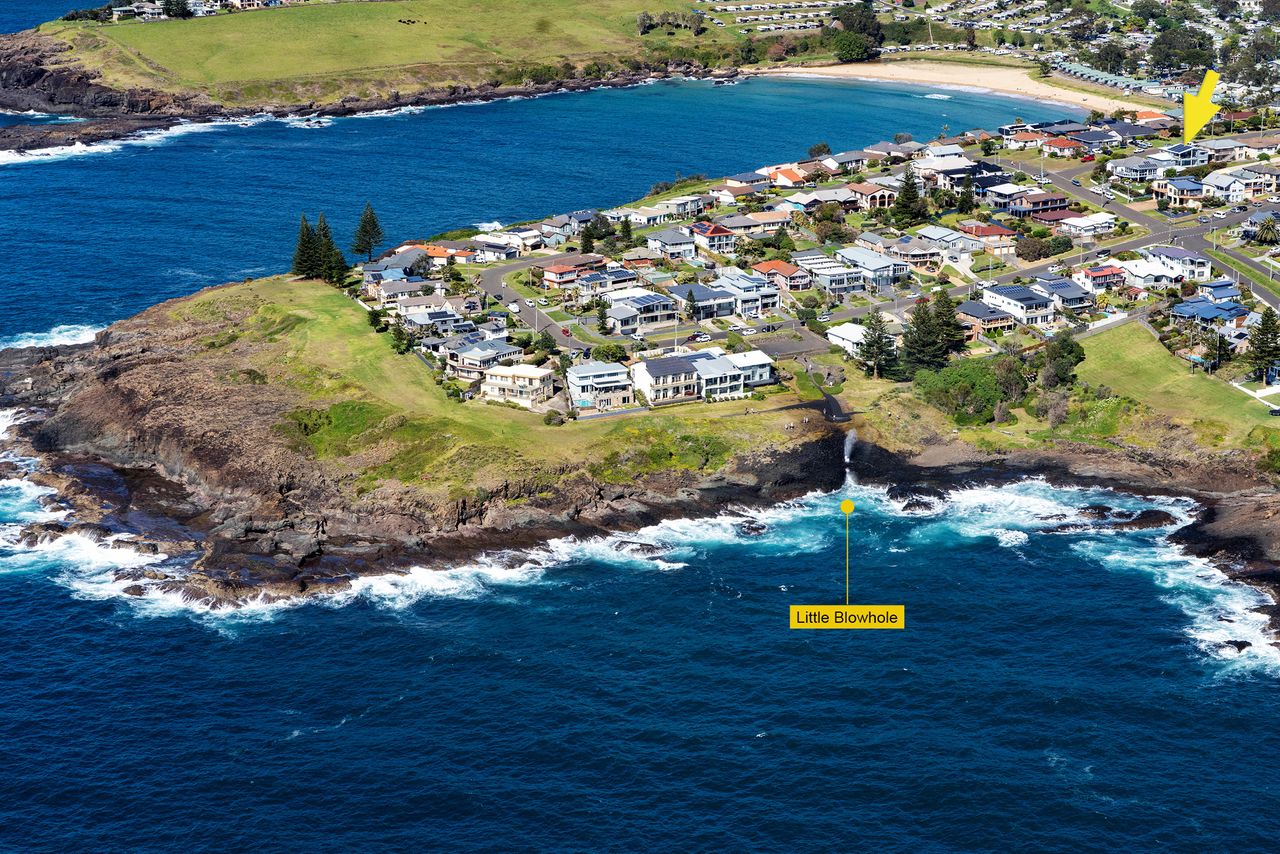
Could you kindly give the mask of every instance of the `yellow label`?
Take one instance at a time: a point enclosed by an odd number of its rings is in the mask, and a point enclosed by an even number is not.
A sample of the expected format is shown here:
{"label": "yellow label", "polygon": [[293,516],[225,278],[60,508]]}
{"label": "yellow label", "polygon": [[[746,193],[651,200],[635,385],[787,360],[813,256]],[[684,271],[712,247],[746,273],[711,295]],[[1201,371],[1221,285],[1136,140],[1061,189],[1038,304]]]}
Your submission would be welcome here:
{"label": "yellow label", "polygon": [[790,605],[790,629],[905,629],[905,605]]}

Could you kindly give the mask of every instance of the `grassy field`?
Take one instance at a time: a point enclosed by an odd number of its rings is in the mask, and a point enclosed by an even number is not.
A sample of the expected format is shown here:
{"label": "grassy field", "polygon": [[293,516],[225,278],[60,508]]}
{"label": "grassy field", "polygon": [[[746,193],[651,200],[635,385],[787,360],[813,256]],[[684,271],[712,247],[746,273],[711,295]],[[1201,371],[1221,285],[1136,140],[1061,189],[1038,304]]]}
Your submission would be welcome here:
{"label": "grassy field", "polygon": [[[497,67],[523,63],[553,65],[640,56],[646,44],[694,42],[688,30],[652,33],[641,41],[635,23],[637,12],[686,11],[689,4],[680,0],[599,0],[589,3],[555,0],[532,4],[516,0],[487,0],[483,3],[456,4],[445,0],[385,0],[381,2],[347,2],[262,10],[197,19],[106,25],[58,22],[43,25],[42,31],[73,44],[73,56],[102,70],[108,82],[128,85],[146,83],[169,89],[196,89],[229,101],[285,95],[320,97],[338,92],[371,95],[388,86],[410,87],[416,82],[480,82]],[[713,27],[699,41],[732,38]]]}
{"label": "grassy field", "polygon": [[1130,323],[1083,340],[1087,359],[1077,368],[1080,379],[1095,385],[1107,385],[1118,394],[1132,398],[1179,423],[1195,430],[1199,436],[1220,436],[1224,444],[1238,446],[1249,445],[1249,433],[1259,427],[1272,428],[1278,426],[1263,404],[1230,387],[1227,383],[1190,370],[1188,364],[1169,353],[1138,323]]}
{"label": "grassy field", "polygon": [[[646,472],[676,468],[713,468],[734,454],[792,440],[781,427],[795,416],[771,411],[745,416],[747,405],[758,411],[761,404],[748,401],[688,405],[662,412],[546,426],[540,415],[518,409],[452,401],[433,379],[433,371],[414,355],[395,356],[386,335],[375,334],[357,304],[321,283],[274,278],[218,289],[175,304],[173,312],[182,319],[216,320],[249,315],[211,335],[204,343],[207,358],[237,369],[227,371],[228,382],[242,383],[248,374],[265,384],[289,388],[298,405],[282,415],[279,427],[316,456],[355,476],[365,489],[390,480],[450,494],[491,487],[509,478],[554,478],[563,467],[580,467],[605,480],[629,481]],[[772,396],[769,408],[795,403],[794,395]]]}

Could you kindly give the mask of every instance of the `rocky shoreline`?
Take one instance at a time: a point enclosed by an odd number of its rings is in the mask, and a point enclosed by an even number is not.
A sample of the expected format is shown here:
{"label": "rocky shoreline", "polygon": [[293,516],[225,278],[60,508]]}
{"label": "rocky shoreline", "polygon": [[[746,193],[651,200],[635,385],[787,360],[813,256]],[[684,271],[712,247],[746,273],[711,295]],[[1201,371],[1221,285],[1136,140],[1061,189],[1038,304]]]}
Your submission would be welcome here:
{"label": "rocky shoreline", "polygon": [[166,129],[183,122],[241,120],[251,116],[296,117],[338,117],[378,111],[539,96],[562,92],[580,92],[598,88],[623,88],[669,78],[732,79],[740,73],[736,68],[708,69],[696,63],[679,61],[616,72],[605,78],[569,78],[522,86],[458,85],[407,94],[394,91],[380,97],[360,98],[348,97],[336,102],[289,105],[266,103],[228,110],[201,94],[178,95],[146,89],[119,91],[103,85],[96,74],[65,63],[66,46],[34,32],[0,35],[0,110],[74,116],[84,121],[59,125],[18,124],[0,129],[0,151],[32,152],[42,149],[131,138],[141,132]]}

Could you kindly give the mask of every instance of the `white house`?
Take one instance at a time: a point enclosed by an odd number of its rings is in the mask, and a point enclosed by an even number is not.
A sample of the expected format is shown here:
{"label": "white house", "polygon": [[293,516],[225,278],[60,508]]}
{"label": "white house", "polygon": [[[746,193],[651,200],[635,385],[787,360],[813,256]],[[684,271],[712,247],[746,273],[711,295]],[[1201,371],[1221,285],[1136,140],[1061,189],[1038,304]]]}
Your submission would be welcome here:
{"label": "white house", "polygon": [[481,396],[487,399],[512,402],[528,407],[549,399],[554,391],[552,370],[527,364],[515,364],[510,366],[496,365],[485,370],[480,389]]}
{"label": "white house", "polygon": [[726,354],[725,358],[731,362],[741,371],[743,384],[747,387],[752,387],[772,384],[775,380],[774,376],[773,359],[767,354],[759,350],[751,350],[746,352]]}
{"label": "white house", "polygon": [[997,285],[984,288],[983,301],[988,305],[1011,314],[1024,325],[1044,325],[1052,322],[1055,315],[1054,303],[1049,297],[1036,293],[1026,286],[1018,285]]}
{"label": "white house", "polygon": [[827,329],[826,336],[831,343],[842,348],[851,355],[857,355],[858,349],[865,337],[866,331],[863,325],[851,323],[845,323]]}
{"label": "white house", "polygon": [[580,409],[593,409],[604,411],[634,404],[635,400],[632,379],[626,366],[619,363],[607,363],[596,361],[590,361],[571,366],[566,373],[566,381],[569,399],[572,405]]}
{"label": "white house", "polygon": [[1087,215],[1064,218],[1057,223],[1057,229],[1059,233],[1075,237],[1093,236],[1110,233],[1115,229],[1118,217],[1105,211]]}

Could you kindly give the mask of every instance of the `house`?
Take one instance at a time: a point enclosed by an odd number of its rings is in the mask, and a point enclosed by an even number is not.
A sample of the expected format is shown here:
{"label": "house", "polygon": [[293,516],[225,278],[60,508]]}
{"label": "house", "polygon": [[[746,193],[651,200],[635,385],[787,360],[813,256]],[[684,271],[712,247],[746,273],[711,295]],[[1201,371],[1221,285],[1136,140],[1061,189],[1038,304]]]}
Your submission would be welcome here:
{"label": "house", "polygon": [[825,204],[836,203],[846,210],[857,210],[858,204],[853,193],[847,186],[836,188],[827,188],[798,193],[788,196],[779,203],[779,207],[791,211],[810,212]]}
{"label": "house", "polygon": [[1073,280],[1092,293],[1096,294],[1123,285],[1126,279],[1125,272],[1122,268],[1112,265],[1105,265],[1097,267],[1079,270],[1072,276]]}
{"label": "house", "polygon": [[1264,222],[1275,220],[1275,213],[1268,211],[1259,211],[1250,215],[1241,225],[1241,233],[1244,238],[1250,240],[1254,239],[1257,235],[1259,229]]}
{"label": "house", "polygon": [[730,230],[738,237],[760,237],[767,231],[765,225],[757,220],[742,214],[729,214],[714,218],[713,222]]}
{"label": "house", "polygon": [[1119,144],[1121,141],[1120,136],[1109,130],[1090,130],[1070,135],[1069,139],[1081,144],[1084,150],[1091,153],[1098,153],[1104,148]]}
{"label": "house", "polygon": [[1247,139],[1242,141],[1252,152],[1251,157],[1255,159],[1264,154],[1273,157],[1280,153],[1280,136],[1273,136],[1269,137]]}
{"label": "house", "polygon": [[629,209],[628,216],[633,226],[643,228],[652,227],[668,222],[672,217],[671,212],[665,208],[653,206],[642,206],[635,208]]}
{"label": "house", "polygon": [[627,367],[619,363],[606,363],[592,360],[570,367],[566,373],[566,383],[570,404],[579,409],[591,409],[606,411],[633,405],[635,401],[633,382]]}
{"label": "house", "polygon": [[1094,300],[1090,292],[1080,285],[1070,279],[1051,277],[1037,277],[1029,286],[1032,291],[1051,300],[1058,310],[1078,312],[1090,310],[1094,304]]}
{"label": "house", "polygon": [[521,349],[500,340],[480,340],[461,343],[454,348],[449,348],[445,350],[447,368],[450,373],[465,381],[474,381],[483,379],[486,370],[497,365],[504,360],[514,360],[522,355]]}
{"label": "house", "polygon": [[1051,156],[1058,157],[1073,157],[1085,153],[1086,146],[1077,140],[1064,138],[1053,138],[1042,143],[1041,149]]}
{"label": "house", "polygon": [[575,281],[564,286],[566,290],[576,291],[576,302],[584,305],[605,294],[636,285],[639,280],[637,274],[631,269],[620,268],[601,271],[592,271],[579,276]]}
{"label": "house", "polygon": [[1191,281],[1206,282],[1212,277],[1212,262],[1210,258],[1195,252],[1180,247],[1166,246],[1152,246],[1140,251],[1145,257],[1163,264],[1173,272]]}
{"label": "house", "polygon": [[1044,325],[1052,322],[1055,314],[1052,300],[1022,285],[996,285],[984,288],[982,301],[995,308],[1009,312],[1023,325]]}
{"label": "house", "polygon": [[858,246],[843,247],[835,253],[837,257],[858,271],[866,285],[876,289],[892,287],[896,283],[910,275],[909,265],[902,260],[891,258],[881,253]]}
{"label": "house", "polygon": [[362,266],[363,283],[368,286],[384,280],[404,279],[412,275],[412,271],[427,266],[425,249],[417,246],[411,246],[396,251],[372,263],[367,263]]}
{"label": "house", "polygon": [[891,258],[902,260],[912,266],[939,265],[944,251],[935,243],[907,235],[894,239],[886,238],[872,232],[863,232],[858,239],[858,244],[873,251],[877,251]]}
{"label": "house", "polygon": [[763,210],[746,213],[746,217],[761,224],[765,234],[771,235],[777,232],[780,228],[789,224],[792,220],[791,212],[781,210]]}
{"label": "house", "polygon": [[667,323],[673,323],[677,317],[675,303],[670,297],[639,287],[634,287],[603,294],[601,298],[610,304],[606,311],[606,322],[616,334],[632,335],[644,328]]}
{"label": "house", "polygon": [[755,190],[747,186],[733,186],[726,183],[709,188],[709,193],[717,205],[726,206],[744,203],[757,194]]}
{"label": "house", "polygon": [[546,401],[554,394],[554,372],[550,369],[522,363],[508,366],[499,365],[486,369],[480,387],[480,394],[485,399],[510,402],[527,407]]}
{"label": "house", "polygon": [[975,237],[988,244],[994,240],[1006,240],[1014,236],[1018,233],[997,223],[985,223],[978,220],[971,219],[960,221],[957,225],[957,229],[961,232]]}
{"label": "house", "polygon": [[956,305],[956,316],[968,331],[967,338],[972,341],[981,336],[1008,331],[1016,328],[1016,321],[1009,312],[999,310],[980,301],[966,300]]}
{"label": "house", "polygon": [[726,354],[725,358],[738,368],[742,376],[742,383],[746,388],[773,384],[776,380],[774,374],[773,359],[767,354],[759,350],[751,350],[744,352]]}
{"label": "house", "polygon": [[1204,297],[1197,296],[1188,299],[1170,308],[1170,316],[1175,322],[1192,323],[1202,328],[1209,328],[1220,325],[1239,327],[1244,325],[1249,314],[1249,310],[1240,304],[1229,301],[1221,303],[1215,303]]}
{"label": "house", "polygon": [[719,317],[727,317],[733,315],[735,310],[735,295],[727,290],[711,287],[697,283],[691,283],[671,286],[671,294],[680,301],[679,310],[692,321],[701,321]]}
{"label": "house", "polygon": [[1048,133],[1029,131],[1019,131],[1006,138],[1005,143],[1006,147],[1011,150],[1021,150],[1040,147],[1043,143],[1052,138]]}
{"label": "house", "polygon": [[851,194],[851,199],[856,205],[858,210],[866,210],[880,208],[891,207],[896,199],[897,193],[892,189],[877,184],[867,183],[850,183],[845,187]]}
{"label": "house", "polygon": [[653,207],[667,211],[672,216],[679,219],[690,218],[702,213],[704,207],[702,197],[691,195],[682,195],[657,202]]}
{"label": "house", "polygon": [[810,180],[810,173],[797,166],[772,169],[767,173],[773,186],[785,188],[802,186]]}
{"label": "house", "polygon": [[1252,154],[1252,150],[1241,141],[1233,139],[1210,139],[1197,141],[1197,146],[1208,151],[1210,156],[1210,162],[1226,162],[1244,159]]}
{"label": "house", "polygon": [[1116,177],[1134,181],[1149,181],[1161,175],[1167,167],[1148,157],[1140,156],[1113,159],[1106,164],[1107,171]]}
{"label": "house", "polygon": [[918,236],[922,239],[930,242],[939,247],[945,252],[960,255],[972,254],[985,248],[983,241],[973,236],[940,226],[930,225],[919,229]]}
{"label": "house", "polygon": [[642,361],[631,366],[631,374],[635,389],[643,395],[651,407],[674,403],[685,402],[700,399],[698,374],[691,360],[681,356],[672,356]]}
{"label": "house", "polygon": [[1185,279],[1183,275],[1164,263],[1146,258],[1116,261],[1113,265],[1122,268],[1125,272],[1125,284],[1149,290],[1155,288],[1166,288],[1179,283]]}
{"label": "house", "polygon": [[754,264],[752,268],[756,273],[766,278],[775,288],[790,291],[808,288],[812,282],[809,272],[791,263],[779,260],[771,260]]}
{"label": "house", "polygon": [[435,289],[433,285],[420,277],[410,277],[406,279],[383,281],[376,283],[370,288],[370,292],[377,300],[380,308],[392,310],[399,309],[401,299],[407,297],[416,297],[422,294],[424,290],[430,291]]}
{"label": "house", "polygon": [[647,234],[646,243],[648,249],[658,252],[669,261],[678,262],[693,259],[697,254],[697,248],[693,237],[681,229],[671,228]]}
{"label": "house", "polygon": [[991,186],[986,188],[985,197],[989,204],[996,210],[1008,210],[1014,201],[1027,193],[1030,188],[1015,184],[1006,182]]}
{"label": "house", "polygon": [[756,193],[763,192],[769,188],[770,180],[766,175],[756,172],[746,172],[724,178],[724,185],[731,187],[740,187],[747,188]]}
{"label": "house", "polygon": [[733,296],[735,313],[742,317],[761,316],[778,308],[780,303],[779,290],[764,277],[748,274],[735,268],[727,268],[720,277],[711,282],[711,288],[728,292]]}
{"label": "house", "polygon": [[1228,204],[1237,204],[1251,197],[1247,183],[1235,174],[1224,172],[1214,172],[1206,176],[1201,182],[1206,195],[1221,199]]}
{"label": "house", "polygon": [[1235,301],[1241,298],[1240,290],[1232,280],[1219,280],[1200,284],[1197,290],[1197,294],[1215,304]]}
{"label": "house", "polygon": [[1162,170],[1170,168],[1180,170],[1208,164],[1211,156],[1209,151],[1197,145],[1183,143],[1179,143],[1151,151],[1147,156],[1159,164]]}
{"label": "house", "polygon": [[810,275],[812,284],[818,288],[840,298],[851,292],[865,290],[868,284],[863,271],[828,256],[820,250],[815,249],[792,253],[792,262]]}
{"label": "house", "polygon": [[859,324],[851,323],[845,323],[827,328],[826,338],[834,345],[842,348],[851,355],[857,356],[859,347],[865,338],[865,327]]}
{"label": "house", "polygon": [[823,165],[835,172],[853,172],[864,168],[868,162],[878,159],[878,156],[860,150],[829,155],[819,160]]}
{"label": "house", "polygon": [[1152,182],[1152,193],[1158,199],[1166,199],[1171,206],[1178,208],[1199,208],[1201,204],[1200,200],[1206,195],[1204,186],[1199,180],[1192,178],[1159,178]]}
{"label": "house", "polygon": [[1011,214],[1020,219],[1037,214],[1053,211],[1064,210],[1069,206],[1071,200],[1064,194],[1059,193],[1029,192],[1011,200],[1008,210]]}
{"label": "house", "polygon": [[722,400],[739,398],[745,395],[744,373],[731,359],[703,349],[689,354],[685,357],[693,366],[697,375],[697,383],[699,395],[707,400]]}
{"label": "house", "polygon": [[1090,237],[1109,233],[1116,229],[1117,217],[1113,214],[1104,211],[1082,216],[1071,216],[1063,218],[1056,224],[1058,233],[1074,237]]}
{"label": "house", "polygon": [[736,235],[730,230],[718,224],[709,222],[693,222],[687,229],[693,238],[696,245],[712,253],[723,255],[729,255],[733,253],[736,245]]}

